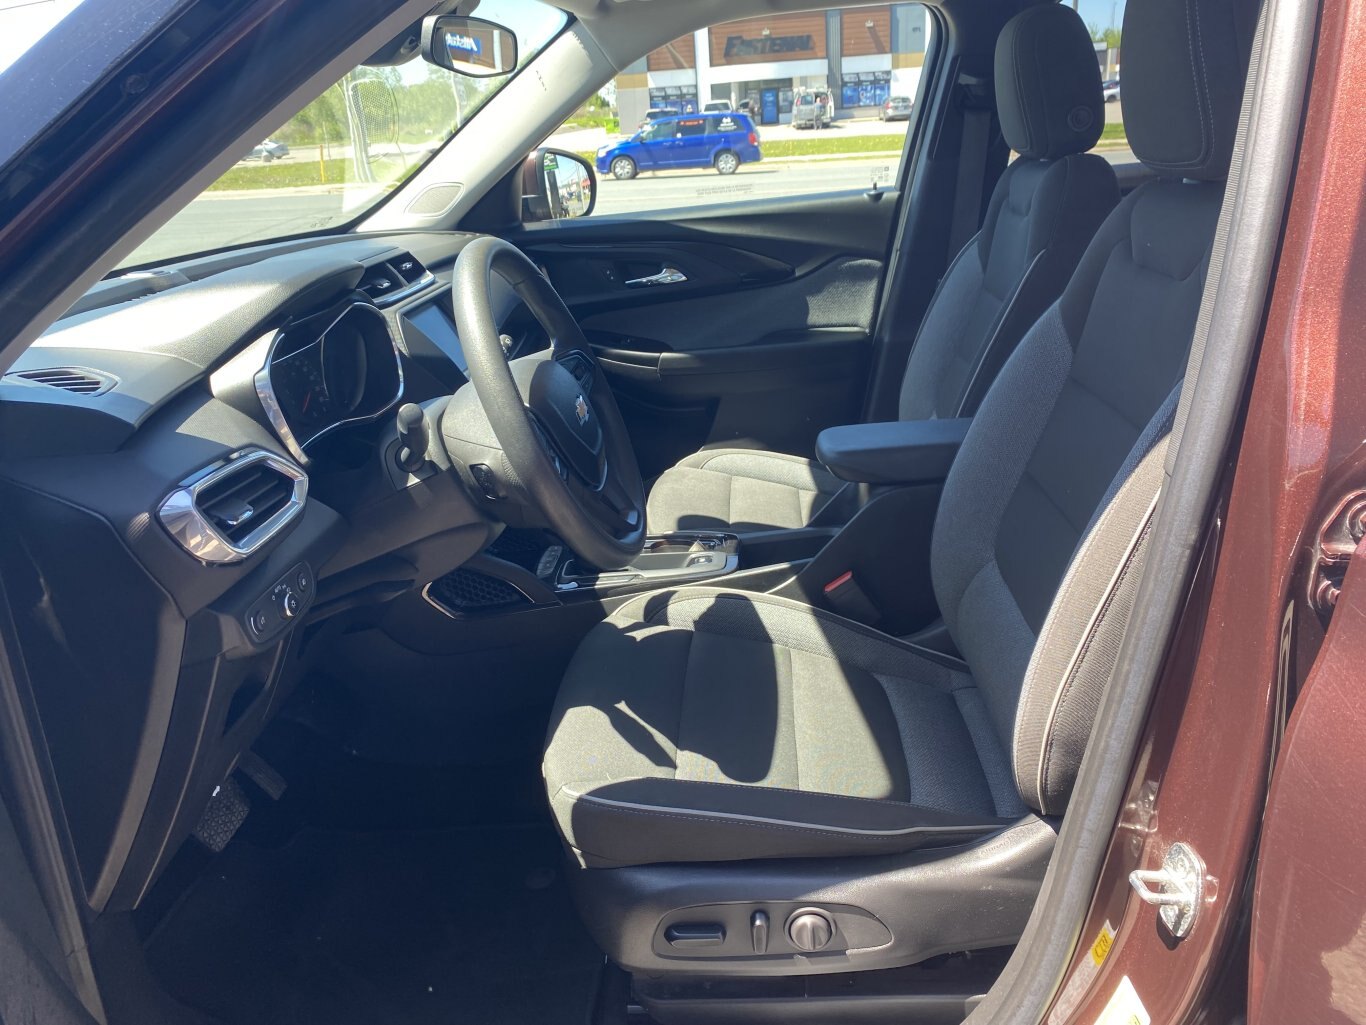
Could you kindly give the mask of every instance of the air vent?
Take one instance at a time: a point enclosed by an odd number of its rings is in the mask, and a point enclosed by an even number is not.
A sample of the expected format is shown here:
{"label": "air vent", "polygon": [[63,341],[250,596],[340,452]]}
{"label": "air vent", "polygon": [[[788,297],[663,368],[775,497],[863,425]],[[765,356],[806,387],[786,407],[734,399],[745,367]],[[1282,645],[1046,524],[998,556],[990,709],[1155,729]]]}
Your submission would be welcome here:
{"label": "air vent", "polygon": [[368,295],[375,304],[381,306],[389,304],[430,284],[434,279],[420,261],[406,252],[394,258],[367,268],[358,287]]}
{"label": "air vent", "polygon": [[420,261],[407,252],[389,262],[391,268],[399,274],[407,284],[413,284],[427,276],[427,271]]}
{"label": "air vent", "polygon": [[292,498],[295,482],[278,470],[264,463],[257,463],[224,477],[204,488],[197,494],[197,505],[208,522],[218,533],[232,544],[239,545],[261,525],[285,509]]}
{"label": "air vent", "polygon": [[378,304],[383,303],[390,295],[400,292],[406,284],[403,280],[388,264],[384,263],[367,268],[362,279],[359,287]]}
{"label": "air vent", "polygon": [[208,469],[185,484],[165,500],[158,513],[164,526],[191,554],[207,563],[227,563],[239,561],[254,553],[302,512],[307,490],[307,477],[297,465],[263,450],[252,450],[216,467]]}
{"label": "air vent", "polygon": [[13,372],[5,377],[17,378],[84,396],[94,396],[110,390],[116,382],[112,377],[88,369],[71,367],[53,368]]}

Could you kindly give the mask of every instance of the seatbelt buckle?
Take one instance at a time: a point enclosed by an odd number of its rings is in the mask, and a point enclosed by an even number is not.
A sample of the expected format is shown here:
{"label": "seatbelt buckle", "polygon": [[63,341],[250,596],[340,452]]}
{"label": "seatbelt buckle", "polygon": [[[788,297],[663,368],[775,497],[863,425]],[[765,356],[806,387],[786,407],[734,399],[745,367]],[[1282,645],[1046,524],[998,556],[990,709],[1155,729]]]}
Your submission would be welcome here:
{"label": "seatbelt buckle", "polygon": [[868,625],[874,625],[882,618],[877,608],[859,584],[852,570],[848,570],[823,586],[823,593],[826,601],[832,609],[844,617]]}

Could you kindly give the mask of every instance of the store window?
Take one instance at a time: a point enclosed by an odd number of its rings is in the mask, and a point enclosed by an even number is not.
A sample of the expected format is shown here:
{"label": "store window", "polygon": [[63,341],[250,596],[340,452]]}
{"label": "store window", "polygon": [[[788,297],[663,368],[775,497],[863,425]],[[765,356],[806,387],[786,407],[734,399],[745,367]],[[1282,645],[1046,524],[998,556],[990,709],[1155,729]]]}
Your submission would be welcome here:
{"label": "store window", "polygon": [[[659,211],[851,191],[885,188],[898,180],[907,133],[919,114],[914,103],[933,43],[935,21],[921,3],[900,3],[793,11],[726,22],[671,40],[623,72],[606,96],[614,106],[615,122],[558,133],[555,145],[583,153],[597,165],[600,181],[594,215],[648,217]],[[689,145],[659,148],[632,156],[637,174],[619,179],[610,172],[615,147],[630,157],[632,144],[652,140],[647,109],[684,114],[731,110],[743,132],[709,131]],[[829,114],[815,119],[802,110],[799,124],[793,124],[799,96],[819,97]],[[668,138],[689,138],[681,121],[668,125]],[[726,146],[740,162],[715,159]]]}
{"label": "store window", "polygon": [[696,87],[666,86],[649,90],[649,107],[655,109],[669,109],[681,114],[693,113],[699,110]]}
{"label": "store window", "polygon": [[841,107],[848,109],[880,107],[886,103],[891,95],[892,75],[888,72],[863,72],[843,76],[841,94]]}

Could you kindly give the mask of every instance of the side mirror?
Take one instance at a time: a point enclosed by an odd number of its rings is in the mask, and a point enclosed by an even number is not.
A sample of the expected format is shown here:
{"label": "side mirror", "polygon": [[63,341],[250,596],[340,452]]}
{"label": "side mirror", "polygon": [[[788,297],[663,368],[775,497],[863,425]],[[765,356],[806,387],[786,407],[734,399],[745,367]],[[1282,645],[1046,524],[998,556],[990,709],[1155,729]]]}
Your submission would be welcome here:
{"label": "side mirror", "polygon": [[596,198],[596,177],[591,166],[578,156],[561,150],[542,148],[531,154],[522,165],[522,218],[525,223],[589,216],[594,207]]}
{"label": "side mirror", "polygon": [[501,25],[486,20],[457,16],[437,16],[424,19],[422,33],[422,54],[429,62],[466,77],[483,78],[509,74],[516,69],[518,48],[515,33]]}

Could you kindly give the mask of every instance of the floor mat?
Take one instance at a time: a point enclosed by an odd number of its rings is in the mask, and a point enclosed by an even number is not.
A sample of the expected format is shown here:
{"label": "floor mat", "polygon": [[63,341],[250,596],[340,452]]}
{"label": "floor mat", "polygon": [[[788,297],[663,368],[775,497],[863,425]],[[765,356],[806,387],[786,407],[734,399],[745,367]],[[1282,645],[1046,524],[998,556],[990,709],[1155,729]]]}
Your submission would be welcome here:
{"label": "floor mat", "polygon": [[305,829],[286,845],[271,849],[235,843],[216,859],[147,942],[148,958],[161,983],[180,1000],[235,1025],[580,1025],[587,1021],[602,958],[574,914],[564,877],[563,854],[552,831],[539,827],[495,829],[351,833]]}

